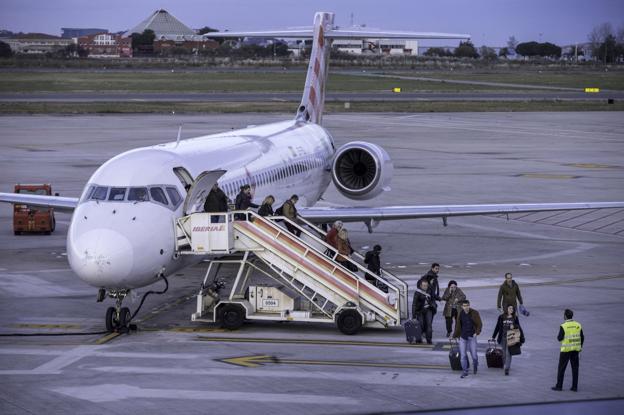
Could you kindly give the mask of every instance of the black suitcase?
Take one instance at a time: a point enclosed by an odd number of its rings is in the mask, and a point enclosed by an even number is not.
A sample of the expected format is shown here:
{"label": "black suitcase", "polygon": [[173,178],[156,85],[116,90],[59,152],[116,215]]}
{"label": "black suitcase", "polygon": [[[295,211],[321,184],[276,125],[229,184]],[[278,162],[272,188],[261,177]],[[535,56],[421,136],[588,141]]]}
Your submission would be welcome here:
{"label": "black suitcase", "polygon": [[[451,368],[456,371],[461,371],[462,369],[461,363],[461,359],[459,347],[459,341],[451,338],[450,343],[449,359]],[[470,362],[467,358],[467,368],[471,367],[470,366]]]}
{"label": "black suitcase", "polygon": [[419,321],[416,319],[413,319],[405,321],[404,325],[406,337],[407,342],[411,344],[418,343],[422,342],[422,328]]}
{"label": "black suitcase", "polygon": [[488,340],[488,348],[486,351],[486,359],[488,368],[503,368],[504,358],[503,350],[500,348],[496,342],[492,340]]}

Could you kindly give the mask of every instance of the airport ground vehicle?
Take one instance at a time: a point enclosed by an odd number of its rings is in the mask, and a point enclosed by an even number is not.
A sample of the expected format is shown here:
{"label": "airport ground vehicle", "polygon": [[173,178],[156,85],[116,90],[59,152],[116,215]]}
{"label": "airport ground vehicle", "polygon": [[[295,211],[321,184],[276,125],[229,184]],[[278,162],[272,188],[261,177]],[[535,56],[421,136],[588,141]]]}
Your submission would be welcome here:
{"label": "airport ground vehicle", "polygon": [[[49,235],[55,230],[54,207],[31,206],[24,204],[14,204],[13,225],[14,234],[17,235],[28,232],[40,232]],[[52,196],[52,188],[50,184],[16,184],[14,190],[15,193],[23,194],[42,195]]]}

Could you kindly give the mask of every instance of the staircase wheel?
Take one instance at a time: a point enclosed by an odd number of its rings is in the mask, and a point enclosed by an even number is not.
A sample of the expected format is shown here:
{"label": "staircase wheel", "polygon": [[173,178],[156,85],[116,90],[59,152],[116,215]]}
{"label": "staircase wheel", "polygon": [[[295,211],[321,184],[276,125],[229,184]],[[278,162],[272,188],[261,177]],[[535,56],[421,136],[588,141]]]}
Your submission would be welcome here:
{"label": "staircase wheel", "polygon": [[244,322],[245,318],[245,309],[241,306],[237,304],[225,304],[221,309],[221,327],[232,330],[240,328]]}
{"label": "staircase wheel", "polygon": [[361,329],[362,325],[362,319],[359,313],[354,309],[347,309],[342,311],[341,311],[337,318],[336,322],[339,330],[344,334],[349,335],[354,335]]}

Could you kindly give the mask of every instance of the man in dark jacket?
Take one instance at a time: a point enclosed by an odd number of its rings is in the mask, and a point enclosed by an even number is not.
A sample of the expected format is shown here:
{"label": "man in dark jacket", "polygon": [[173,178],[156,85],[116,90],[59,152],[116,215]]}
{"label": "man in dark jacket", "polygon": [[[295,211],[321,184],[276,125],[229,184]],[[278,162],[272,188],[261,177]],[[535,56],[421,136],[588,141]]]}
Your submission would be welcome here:
{"label": "man in dark jacket", "polygon": [[[228,199],[225,193],[219,188],[218,183],[215,183],[208,194],[205,201],[204,206],[204,212],[210,212],[208,213],[219,212],[228,212]],[[222,216],[211,216],[211,223],[219,223]]]}
{"label": "man in dark jacket", "polygon": [[[298,195],[294,194],[287,200],[283,204],[281,208],[283,216],[287,218],[292,222],[299,223],[297,216],[297,210],[295,205],[299,199]],[[301,236],[301,230],[287,222],[285,224],[288,230],[292,233],[297,236]]]}
{"label": "man in dark jacket", "polygon": [[414,293],[412,305],[412,314],[413,318],[418,320],[425,336],[428,344],[432,344],[432,324],[433,316],[435,313],[435,300],[432,299],[429,293],[429,286],[427,280],[420,280]]}
{"label": "man in dark jacket", "polygon": [[426,279],[429,285],[429,289],[433,296],[437,301],[440,301],[439,290],[438,274],[441,266],[437,263],[432,263],[430,270],[426,274],[421,277],[421,280]]}
{"label": "man in dark jacket", "polygon": [[[382,249],[380,245],[375,245],[372,250],[366,252],[364,261],[367,265],[367,269],[372,273],[376,275],[381,275],[380,257],[380,253]],[[365,277],[367,281],[375,285],[378,280],[367,273],[366,272]]]}
{"label": "man in dark jacket", "polygon": [[[251,190],[251,186],[248,184],[246,184],[241,187],[240,193],[236,196],[235,205],[235,210],[246,210],[250,208],[250,207],[254,208],[258,208],[260,206],[252,202]],[[245,214],[236,214],[236,220],[245,220]]]}
{"label": "man in dark jacket", "polygon": [[482,326],[482,322],[478,311],[470,308],[470,303],[467,299],[462,302],[462,309],[458,315],[455,327],[454,338],[459,338],[460,354],[461,357],[462,371],[461,379],[468,376],[468,365],[467,352],[470,352],[473,362],[473,371],[476,375],[478,366],[477,345],[477,337],[481,332]]}
{"label": "man in dark jacket", "polygon": [[500,286],[497,298],[497,309],[502,313],[510,305],[514,306],[514,309],[518,310],[518,302],[523,305],[523,300],[521,295],[519,286],[513,279],[511,273],[505,273],[505,280],[501,286]]}

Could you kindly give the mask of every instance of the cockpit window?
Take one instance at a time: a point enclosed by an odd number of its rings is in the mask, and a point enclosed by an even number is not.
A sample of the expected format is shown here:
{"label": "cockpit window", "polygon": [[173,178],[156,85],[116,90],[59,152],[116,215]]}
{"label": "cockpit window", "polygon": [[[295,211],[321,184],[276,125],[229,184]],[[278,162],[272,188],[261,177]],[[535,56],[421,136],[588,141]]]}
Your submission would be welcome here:
{"label": "cockpit window", "polygon": [[146,187],[133,187],[135,188],[130,188],[128,192],[128,196],[127,200],[130,201],[138,201],[140,202],[145,201],[149,201],[149,199],[148,192]]}
{"label": "cockpit window", "polygon": [[170,200],[175,208],[177,208],[181,202],[183,200],[182,199],[178,191],[175,187],[166,187],[166,190]]}
{"label": "cockpit window", "polygon": [[150,193],[152,200],[153,200],[164,205],[167,205],[168,203],[167,199],[163,190],[159,187],[153,187],[151,188],[150,189]]}
{"label": "cockpit window", "polygon": [[123,201],[125,197],[125,194],[127,189],[125,188],[113,187],[110,191],[108,199],[110,201]]}
{"label": "cockpit window", "polygon": [[100,186],[99,186],[95,188],[95,189],[92,193],[90,199],[95,200],[106,200],[106,198],[108,191],[108,187]]}

